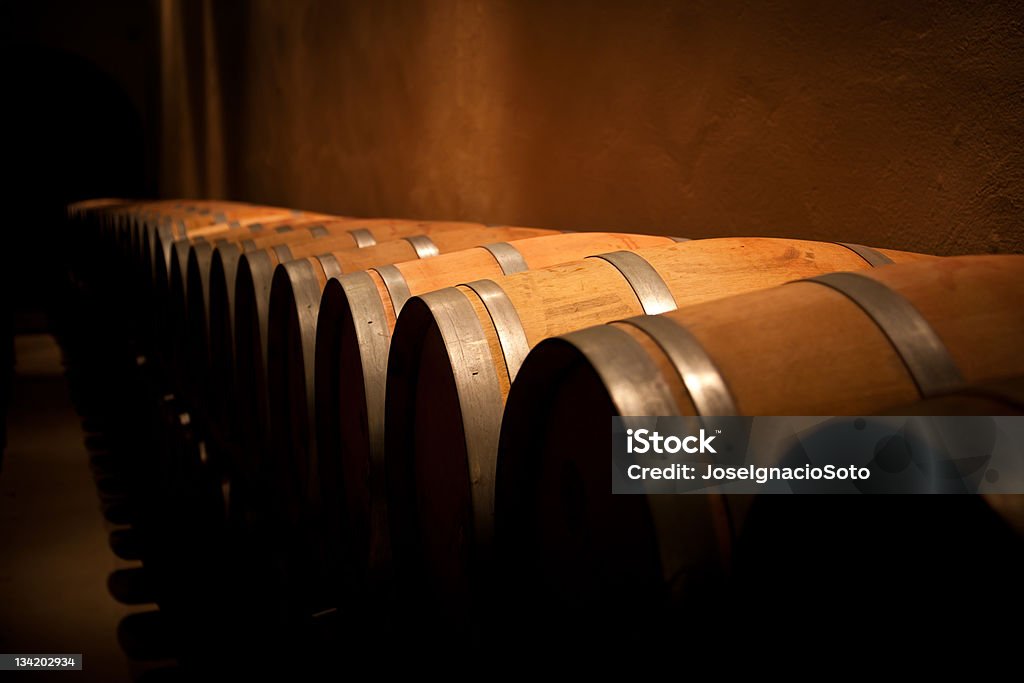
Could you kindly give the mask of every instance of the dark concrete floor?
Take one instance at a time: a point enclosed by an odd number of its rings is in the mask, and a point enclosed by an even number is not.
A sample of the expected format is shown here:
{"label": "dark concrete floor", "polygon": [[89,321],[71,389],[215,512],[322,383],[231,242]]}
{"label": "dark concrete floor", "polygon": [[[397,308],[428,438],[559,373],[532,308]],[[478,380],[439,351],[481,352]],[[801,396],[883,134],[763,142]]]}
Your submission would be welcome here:
{"label": "dark concrete floor", "polygon": [[16,337],[17,361],[11,412],[8,417],[8,444],[0,473],[0,653],[83,653],[84,673],[67,674],[78,680],[131,681],[129,662],[117,644],[117,624],[124,616],[141,608],[120,605],[108,593],[107,582],[110,572],[136,564],[117,559],[109,547],[108,536],[113,527],[103,520],[79,421],[69,399],[58,347],[51,336],[29,335]]}

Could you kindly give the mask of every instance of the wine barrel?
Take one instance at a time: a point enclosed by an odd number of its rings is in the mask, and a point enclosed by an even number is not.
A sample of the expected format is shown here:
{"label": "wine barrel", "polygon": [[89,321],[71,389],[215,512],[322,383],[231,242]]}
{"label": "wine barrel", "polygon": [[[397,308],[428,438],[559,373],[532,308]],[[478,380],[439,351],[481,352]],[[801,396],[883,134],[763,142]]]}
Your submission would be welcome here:
{"label": "wine barrel", "polygon": [[[158,274],[152,294],[153,303],[151,307],[157,338],[163,341],[162,352],[169,363],[175,391],[186,392],[188,387],[184,373],[186,369],[187,259],[195,241],[202,245],[208,245],[204,237],[180,239],[171,246],[170,271],[166,279],[158,265]],[[314,239],[342,229],[334,226],[345,225],[344,221],[326,222],[318,218],[304,216],[258,224],[260,237],[251,237],[247,239]],[[226,235],[230,233],[242,239],[243,233],[234,229],[216,234]]]}
{"label": "wine barrel", "polygon": [[[188,250],[193,241],[225,235],[239,228],[247,228],[250,232],[267,233],[272,235],[307,225],[328,221],[345,220],[339,217],[292,211],[285,213],[264,213],[236,219],[229,222],[218,222],[195,226],[187,230],[181,236],[175,236],[182,229],[175,229],[174,225],[163,225],[148,233],[155,242],[153,246],[153,280],[155,288],[168,287],[174,259],[177,257],[179,268],[187,267]],[[144,253],[143,262],[149,262]],[[163,254],[163,258],[159,258],[158,254]]]}
{"label": "wine barrel", "polygon": [[[172,311],[178,305],[177,315],[171,317],[183,335],[178,343],[185,356],[179,374],[187,378],[188,393],[195,408],[204,419],[210,410],[208,379],[211,375],[210,338],[210,273],[224,274],[224,257],[240,257],[242,253],[284,246],[322,250],[369,247],[397,236],[421,234],[427,230],[430,234],[473,227],[477,224],[454,222],[437,222],[397,219],[343,219],[264,235],[222,234],[210,241],[205,240],[193,242],[189,251],[187,274],[184,279],[172,272]],[[221,269],[215,271],[212,267],[214,248],[222,255]],[[189,282],[198,283],[198,287],[189,287]],[[219,358],[218,362],[226,362],[227,356]],[[226,286],[219,291],[229,292]],[[226,315],[230,322],[230,308]]]}
{"label": "wine barrel", "polygon": [[[188,265],[191,254],[198,249],[200,255],[210,254],[217,244],[232,244],[240,242],[258,242],[262,244],[275,244],[292,240],[314,239],[343,231],[350,224],[348,219],[302,216],[265,222],[261,222],[226,230],[219,230],[223,225],[209,226],[218,228],[218,232],[211,235],[209,239],[204,235],[179,239],[172,243],[170,260],[166,280],[166,290],[173,296],[184,293],[187,285]],[[158,282],[162,285],[164,280],[158,278]]]}
{"label": "wine barrel", "polygon": [[215,232],[207,234],[200,234],[177,240],[172,243],[170,266],[167,279],[172,282],[176,275],[183,278],[187,276],[187,266],[190,255],[196,248],[212,251],[216,244],[235,243],[245,241],[268,240],[275,244],[281,241],[308,239],[324,236],[333,230],[340,232],[352,219],[337,217],[326,217],[310,215],[251,224],[223,230],[221,225],[207,227],[216,228]]}
{"label": "wine barrel", "polygon": [[[223,212],[230,212],[256,207],[256,205],[241,202],[178,198],[141,201],[126,209],[125,214],[126,220],[123,225],[130,228],[140,226],[154,226],[174,220],[191,221],[198,218],[207,219]],[[220,219],[227,220],[226,214]]]}
{"label": "wine barrel", "polygon": [[[873,554],[883,547],[898,553],[920,533],[933,538],[953,530],[944,526],[902,527],[938,516],[963,528],[1001,534],[976,496],[956,496],[956,515],[948,508],[894,509],[881,502],[861,503],[854,513],[834,496],[820,496],[797,512],[790,496],[757,496],[763,512],[755,515],[751,497],[715,495],[610,495],[608,419],[615,415],[869,415],[966,386],[1024,373],[1024,315],[1019,304],[1024,288],[1024,256],[970,256],[902,264],[856,273],[834,273],[655,316],[638,317],[546,340],[533,349],[519,371],[506,405],[494,478],[494,525],[501,557],[518,577],[537,577],[529,586],[564,609],[568,603],[591,616],[602,602],[616,603],[628,590],[635,605],[647,607],[694,597],[734,570],[737,556],[755,562],[762,584],[776,587],[772,561],[796,570],[790,559],[808,560],[806,547],[843,537],[841,528],[823,529],[846,515],[861,515],[862,545],[850,547],[857,535],[845,538],[849,560],[867,556],[889,568],[890,558]],[[784,544],[794,525],[814,529],[815,536]],[[906,534],[883,543],[875,533],[899,527]],[[487,528],[487,509],[477,509],[478,528]],[[831,576],[832,567],[816,563],[814,571]],[[748,545],[738,548],[735,539],[741,531]],[[927,574],[935,567],[916,567]],[[775,544],[767,539],[774,527]]]}
{"label": "wine barrel", "polygon": [[109,252],[114,258],[110,265],[117,271],[124,269],[126,276],[136,277],[142,269],[134,256],[139,248],[142,229],[155,229],[157,224],[174,216],[183,221],[200,222],[209,222],[213,214],[228,211],[249,210],[243,205],[222,202],[181,200],[164,200],[155,202],[134,202],[114,207],[104,213],[104,219],[100,226],[100,241],[109,246]]}
{"label": "wine barrel", "polygon": [[[302,438],[292,438],[291,459],[319,481],[327,525],[333,525],[325,535],[333,557],[337,557],[343,542],[348,556],[346,562],[360,578],[370,564],[370,487],[379,493],[383,486],[383,472],[372,472],[383,463],[383,421],[386,360],[397,315],[406,298],[474,279],[495,277],[533,268],[541,268],[616,249],[635,250],[647,246],[671,244],[684,238],[606,233],[576,233],[538,237],[482,246],[429,259],[406,262],[342,276],[327,283],[322,296],[316,329],[314,375],[315,450]],[[284,362],[283,376],[306,375],[308,368],[298,339],[279,345],[288,351],[270,356]],[[294,431],[308,421],[306,403],[299,396],[289,395],[286,412]],[[296,389],[302,383],[293,383],[286,386]]]}
{"label": "wine barrel", "polygon": [[408,572],[410,586],[428,574],[440,582],[432,588],[451,596],[453,606],[467,595],[474,546],[487,546],[491,535],[493,468],[505,396],[528,350],[546,338],[599,323],[645,313],[652,314],[841,269],[866,269],[877,265],[932,257],[842,244],[780,239],[728,238],[695,241],[628,252],[612,253],[561,266],[472,283],[409,299],[395,327],[388,364],[385,417],[385,443],[387,482],[387,515],[396,567]]}
{"label": "wine barrel", "polygon": [[194,412],[201,418],[205,399],[205,378],[208,368],[206,332],[208,325],[209,266],[215,243],[234,244],[240,241],[276,244],[291,241],[325,239],[335,235],[346,235],[352,224],[344,220],[329,221],[301,219],[280,222],[259,233],[229,231],[213,243],[204,239],[176,241],[173,247],[168,289],[163,295],[155,294],[157,315],[170,329],[161,336],[169,344],[167,351],[172,361],[173,376],[182,382],[177,389],[187,396]]}
{"label": "wine barrel", "polygon": [[[198,231],[188,238],[174,243],[171,262],[169,312],[158,316],[158,320],[170,320],[170,331],[158,336],[171,342],[171,347],[166,350],[173,362],[171,376],[182,384],[173,387],[188,397],[196,435],[207,440],[213,427],[209,418],[210,408],[207,398],[208,378],[211,372],[208,352],[209,268],[214,248],[233,248],[236,253],[283,244],[324,239],[324,249],[332,245],[367,246],[399,232],[422,232],[427,224],[420,221],[389,219],[338,219],[330,221],[311,220],[304,217],[230,229],[213,233]],[[207,443],[208,454],[222,462],[228,459],[223,442]],[[187,265],[184,273],[179,268],[187,248]],[[453,229],[464,224],[442,224]]]}
{"label": "wine barrel", "polygon": [[[440,232],[472,229],[484,227],[475,223],[387,219],[370,219],[357,221],[348,235],[331,235],[329,240],[310,244],[313,239],[301,239],[299,244],[287,244],[289,239],[266,235],[234,242],[214,241],[216,248],[209,257],[211,304],[213,297],[224,296],[222,311],[227,311],[226,320],[233,320],[235,274],[241,257],[249,252],[266,251],[270,264],[269,273],[282,258],[305,257],[333,250],[372,246],[378,243],[406,237]],[[199,268],[204,265],[200,258]]]}
{"label": "wine barrel", "polygon": [[281,244],[310,241],[332,234],[340,238],[330,244],[331,248],[337,249],[370,247],[382,242],[427,232],[440,232],[448,230],[461,230],[478,227],[475,223],[412,220],[404,219],[347,219],[337,219],[324,223],[325,229],[308,235],[280,229],[259,234],[229,233],[218,235],[209,240],[199,239],[193,241],[189,251],[196,250],[199,268],[210,268],[214,249],[228,250],[232,258],[240,258],[241,254],[262,249],[270,249]]}
{"label": "wine barrel", "polygon": [[[312,425],[313,416],[314,368],[317,321],[322,292],[329,279],[345,276],[334,263],[339,255],[350,263],[356,255],[342,253],[325,254],[289,261],[276,267],[270,290],[267,337],[269,394],[271,398],[272,445],[277,453],[288,453],[288,461],[297,463],[304,472],[315,472],[315,468],[307,468],[304,464],[309,453],[315,449],[315,430]],[[451,248],[480,241],[481,236],[486,239],[506,236],[513,239],[533,235],[551,235],[555,231],[527,228],[486,229],[482,232],[470,233],[461,238],[447,240],[436,238],[444,247]],[[440,259],[449,266],[455,266],[462,251],[456,251],[428,259],[418,259],[412,263],[433,263]],[[403,241],[393,245],[412,254],[413,244]],[[311,486],[308,478],[303,477],[302,490]],[[315,500],[318,496],[314,493],[312,497],[302,496],[305,500]],[[363,259],[363,264],[371,264],[370,259]]]}
{"label": "wine barrel", "polygon": [[[254,252],[253,263],[258,265],[265,296],[269,296],[269,287],[274,267],[281,259],[294,253],[302,257],[353,247],[351,236],[331,235],[320,239],[314,244],[309,240],[284,246],[279,244],[268,244],[264,237],[235,243],[218,243],[210,262],[206,326],[207,333],[204,337],[191,334],[189,339],[209,344],[207,353],[197,347],[195,355],[210,358],[211,369],[207,389],[206,403],[212,430],[220,434],[223,441],[229,442],[232,409],[229,393],[234,384],[235,354],[235,299],[238,265],[244,255]],[[372,219],[364,223],[360,221],[357,231],[358,246],[376,246],[376,242],[384,243],[390,237],[401,235],[414,236],[472,229],[483,229],[483,225],[461,222],[389,220]]]}
{"label": "wine barrel", "polygon": [[163,251],[166,260],[168,247],[174,240],[186,237],[189,233],[211,226],[223,226],[223,230],[231,226],[271,219],[275,217],[287,218],[293,214],[293,210],[230,202],[198,202],[177,200],[168,204],[144,205],[131,213],[125,230],[130,248],[125,255],[135,254],[141,258],[144,272],[150,273],[154,272],[157,248]]}
{"label": "wine barrel", "polygon": [[[238,516],[252,521],[255,534],[271,540],[270,547],[284,567],[301,567],[304,572],[321,567],[322,563],[311,559],[319,550],[316,532],[312,526],[305,526],[287,505],[295,483],[280,474],[291,471],[280,463],[287,453],[276,453],[272,447],[273,430],[267,428],[273,414],[267,376],[270,349],[269,330],[296,322],[276,319],[273,325],[268,325],[271,311],[269,294],[256,295],[256,284],[261,282],[259,265],[266,252],[252,252],[244,256],[238,270],[236,289],[236,394],[233,403],[238,409],[236,434],[243,437],[238,444],[243,458],[237,462],[232,488],[250,509]],[[471,230],[447,231],[390,242],[362,249],[346,249],[292,263],[305,263],[309,268],[294,269],[278,265],[269,289],[284,291],[286,300],[295,292],[310,293],[307,304],[300,307],[303,315],[314,306],[308,324],[314,326],[321,289],[329,277],[399,259],[407,259],[418,254],[423,258],[492,240],[513,239],[551,233],[541,229],[504,227],[482,227]],[[301,589],[302,595],[294,598],[301,601],[322,593],[323,585],[314,582],[310,573],[304,587],[289,583],[288,590]],[[310,330],[305,351],[311,365],[315,330]],[[308,392],[312,391],[312,381],[303,375],[288,379],[307,381]]]}
{"label": "wine barrel", "polygon": [[[222,235],[213,240],[194,242],[189,251],[186,279],[197,277],[203,282],[203,299],[192,302],[188,307],[199,315],[200,310],[206,318],[194,324],[205,330],[209,329],[210,290],[215,289],[233,298],[234,274],[237,270],[237,262],[244,253],[265,249],[271,250],[280,245],[288,245],[297,249],[303,244],[329,238],[329,241],[309,245],[308,249],[331,250],[374,246],[378,243],[406,236],[472,228],[478,225],[470,223],[410,220],[398,219],[345,219],[311,226],[305,230],[276,231],[272,234],[244,236],[240,234],[234,240],[228,235]],[[209,282],[213,273],[224,280],[211,288]],[[214,267],[215,257],[222,261],[218,267]],[[230,321],[231,306],[229,300],[227,309]]]}
{"label": "wine barrel", "polygon": [[280,244],[313,240],[332,235],[344,238],[332,246],[336,248],[365,247],[400,236],[420,233],[427,229],[439,231],[445,229],[462,229],[476,224],[438,222],[398,219],[366,219],[308,214],[298,218],[280,219],[272,222],[252,224],[223,231],[220,226],[209,226],[218,230],[209,234],[198,234],[174,242],[169,277],[174,278],[175,260],[182,276],[187,272],[187,264],[192,250],[198,250],[204,266],[209,267],[209,258],[202,259],[204,254],[209,255],[214,248],[238,244],[243,252],[273,247]]}
{"label": "wine barrel", "polygon": [[[212,236],[242,227],[248,227],[258,230],[261,226],[282,221],[304,218],[317,219],[332,219],[336,217],[325,214],[278,207],[248,205],[243,207],[223,208],[214,212],[196,212],[182,216],[162,216],[158,222],[142,223],[139,232],[139,239],[144,265],[152,264],[152,273],[155,278],[159,269],[165,276],[169,273],[170,246],[177,240]],[[165,262],[162,267],[158,263],[161,253]]]}
{"label": "wine barrel", "polygon": [[[269,423],[266,380],[270,292],[275,268],[282,262],[297,258],[308,258],[326,243],[292,246],[282,245],[272,250],[260,250],[244,254],[238,264],[235,287],[234,359],[235,367],[235,382],[228,400],[242,410],[236,417],[239,428],[232,433],[244,437],[249,441],[243,451],[267,453],[268,430],[264,427]],[[332,252],[321,259],[313,258],[326,283],[327,273],[339,274],[416,257],[428,257],[445,251],[456,250],[482,242],[531,236],[547,232],[528,228],[490,228],[481,226],[475,229],[447,231],[437,234],[411,236],[405,239],[386,242],[363,249],[348,249]]]}
{"label": "wine barrel", "polygon": [[[107,236],[104,240],[113,246],[114,250],[130,264],[129,268],[134,272],[141,272],[145,280],[152,277],[151,234],[162,230],[169,234],[178,231],[183,235],[187,232],[231,221],[251,221],[254,214],[266,214],[270,212],[286,215],[290,210],[259,206],[243,203],[214,200],[191,200],[173,199],[169,200],[134,202],[117,208],[109,214],[103,231]],[[143,258],[143,253],[150,253],[150,258]]]}

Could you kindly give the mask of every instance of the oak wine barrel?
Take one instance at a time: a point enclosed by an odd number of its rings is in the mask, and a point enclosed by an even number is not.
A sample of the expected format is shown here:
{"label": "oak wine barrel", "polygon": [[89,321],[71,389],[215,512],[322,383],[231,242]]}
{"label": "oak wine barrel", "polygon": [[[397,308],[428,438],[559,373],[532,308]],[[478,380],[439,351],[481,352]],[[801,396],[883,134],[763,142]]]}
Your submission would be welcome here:
{"label": "oak wine barrel", "polygon": [[321,224],[328,221],[341,221],[346,219],[318,214],[291,211],[287,213],[267,214],[260,214],[227,222],[218,222],[196,227],[187,234],[170,238],[171,226],[164,226],[151,233],[155,241],[154,253],[164,253],[164,258],[154,258],[153,283],[158,290],[169,287],[171,275],[175,265],[183,271],[186,267],[190,247],[197,242],[205,242],[233,234],[236,240],[249,238],[264,239],[307,226]]}
{"label": "oak wine barrel", "polygon": [[[295,245],[329,237],[338,237],[323,248],[327,249],[364,248],[385,241],[426,232],[436,232],[467,229],[478,225],[471,223],[398,219],[369,219],[330,217],[305,217],[301,221],[290,220],[261,225],[258,231],[251,226],[220,232],[208,237],[202,236],[176,241],[174,245],[181,274],[187,277],[189,259],[195,251],[199,268],[208,270],[213,249],[236,247],[239,253],[268,249],[281,245]],[[174,278],[174,263],[172,258],[170,278]]]}
{"label": "oak wine barrel", "polygon": [[[170,266],[166,287],[162,285],[164,279],[159,276],[154,294],[154,312],[160,322],[164,322],[168,331],[160,336],[168,342],[168,351],[174,375],[181,375],[189,366],[187,346],[188,342],[187,313],[190,301],[188,287],[190,281],[196,284],[199,296],[195,302],[203,301],[204,309],[199,315],[205,315],[205,303],[207,299],[209,269],[199,267],[200,260],[212,253],[213,244],[203,237],[178,240],[172,246]],[[303,217],[259,224],[261,229],[254,234],[249,228],[233,229],[219,235],[217,241],[226,245],[241,241],[250,243],[258,241],[269,244],[326,238],[332,235],[345,234],[350,223],[344,220],[325,221],[319,218]],[[190,269],[189,262],[193,257],[197,260],[196,267]]]}
{"label": "oak wine barrel", "polygon": [[[337,250],[348,250],[357,247],[378,247],[376,237],[381,236],[383,245],[391,241],[386,238],[403,234],[416,240],[423,236],[447,232],[483,229],[483,225],[460,222],[432,221],[380,220],[374,219],[355,227],[357,241],[354,245],[352,236],[337,234],[290,244],[273,244],[260,248],[267,241],[261,239],[245,240],[238,243],[218,243],[210,262],[206,324],[207,335],[190,335],[190,340],[196,344],[208,343],[208,352],[196,347],[195,356],[210,358],[211,371],[205,400],[211,415],[212,429],[228,440],[232,413],[230,392],[234,384],[236,337],[235,331],[238,267],[243,258],[248,258],[247,292],[262,291],[261,299],[251,301],[256,314],[264,321],[274,267],[282,261]],[[195,319],[189,325],[199,327],[202,323]],[[266,328],[258,322],[257,327]]]}
{"label": "oak wine barrel", "polygon": [[[382,243],[371,247],[342,249],[315,257],[323,243],[309,243],[292,248],[285,244],[277,249],[256,251],[244,254],[238,266],[235,287],[234,360],[234,382],[231,389],[222,393],[231,407],[236,427],[230,426],[229,439],[235,438],[247,460],[241,468],[251,475],[243,474],[242,479],[262,479],[268,470],[271,438],[267,375],[268,366],[270,297],[275,270],[280,263],[297,259],[309,266],[308,270],[294,272],[313,278],[317,296],[308,305],[319,305],[319,293],[329,277],[417,257],[424,258],[488,242],[528,237],[551,232],[532,228],[492,228],[481,226],[474,229],[441,231]],[[257,504],[266,507],[265,491]],[[291,285],[286,275],[281,286]]]}
{"label": "oak wine barrel", "polygon": [[[387,355],[398,312],[408,298],[462,282],[545,267],[609,251],[671,244],[684,238],[627,234],[585,232],[545,236],[488,245],[423,260],[409,261],[342,276],[327,283],[322,296],[316,328],[313,401],[315,438],[308,447],[303,438],[291,438],[291,459],[302,463],[301,469],[319,480],[330,554],[337,559],[343,544],[349,567],[360,580],[371,564],[370,553],[386,553],[386,544],[370,542],[370,528],[383,528],[383,521],[371,526],[370,517],[382,511],[370,509],[369,488],[377,490],[376,499],[383,496],[383,421]],[[307,403],[294,395],[287,398],[287,411],[292,430],[299,430],[309,419]],[[302,353],[291,354],[300,345],[292,341],[281,358],[289,365],[281,374],[290,378],[307,371]]]}
{"label": "oak wine barrel", "polygon": [[[215,239],[191,244],[184,286],[187,301],[185,305],[189,343],[188,362],[191,368],[197,361],[202,368],[208,367],[210,355],[209,331],[213,325],[210,315],[212,298],[219,296],[218,309],[229,324],[233,317],[234,280],[238,262],[243,254],[266,249],[272,259],[284,251],[285,247],[298,251],[302,249],[327,251],[341,249],[370,247],[379,243],[406,236],[474,228],[477,224],[457,222],[408,220],[401,219],[356,219],[315,224],[304,230],[296,230],[236,239],[220,236]],[[191,291],[186,288],[189,280],[201,282],[201,291]],[[231,364],[228,360],[233,354],[216,355],[217,361]]]}
{"label": "oak wine barrel", "polygon": [[158,254],[163,254],[163,273],[167,272],[170,246],[175,240],[188,237],[190,233],[224,230],[241,225],[292,217],[301,213],[289,209],[225,202],[209,202],[204,206],[191,203],[168,209],[147,210],[145,206],[130,217],[126,232],[130,246],[127,255],[131,258],[140,260],[143,273],[154,277],[157,269]]}
{"label": "oak wine barrel", "polygon": [[197,200],[174,200],[128,202],[120,206],[98,210],[100,219],[97,226],[100,240],[108,245],[112,253],[127,261],[131,261],[131,255],[137,246],[142,226],[155,227],[161,216],[182,215],[195,216],[196,212],[213,208],[219,211],[223,204]]}
{"label": "oak wine barrel", "polygon": [[[232,463],[232,503],[245,508],[232,514],[249,526],[248,531],[283,570],[278,588],[284,591],[285,603],[313,608],[327,581],[320,571],[320,542],[314,519],[294,515],[295,508],[288,505],[294,485],[291,468],[281,464],[291,451],[276,452],[273,428],[277,396],[268,381],[267,372],[278,352],[271,352],[270,332],[295,322],[276,318],[271,325],[270,315],[278,314],[279,306],[270,306],[267,293],[256,294],[256,283],[261,283],[259,264],[268,260],[264,251],[246,253],[239,266],[236,287],[236,368],[235,399],[231,401],[238,427],[230,435],[240,457]],[[530,228],[482,227],[466,230],[442,230],[361,249],[345,249],[278,265],[270,289],[308,294],[308,301],[300,308],[304,316],[313,307],[308,323],[314,326],[321,290],[329,277],[402,258],[407,259],[419,254],[421,258],[494,240],[505,240],[545,234],[551,231]],[[308,356],[312,365],[312,342],[316,331],[310,330]],[[303,253],[301,245],[286,255],[293,256]],[[302,375],[288,378],[289,382],[307,379]],[[290,268],[291,264],[304,264],[307,268]],[[307,512],[315,502],[300,509]],[[281,249],[274,256],[282,258]],[[307,391],[312,392],[311,380]]]}
{"label": "oak wine barrel", "polygon": [[[915,535],[951,531],[936,522],[940,517],[974,533],[1008,534],[979,496],[953,496],[958,502],[946,504],[884,496],[847,503],[836,496],[611,495],[609,468],[611,416],[653,415],[866,415],[905,410],[904,405],[1024,373],[1019,347],[1024,339],[1024,256],[973,256],[904,263],[869,271],[833,273],[654,316],[636,317],[546,340],[533,349],[521,368],[507,400],[494,475],[494,540],[510,575],[530,578],[522,594],[599,619],[602,606],[621,604],[627,590],[639,611],[698,602],[732,575],[773,585],[824,545],[853,559],[917,548]],[[845,418],[830,428],[850,430],[847,439],[859,438],[855,421]],[[870,531],[843,538],[840,520]],[[1015,547],[1001,542],[978,548]],[[820,565],[823,573],[842,568]]]}
{"label": "oak wine barrel", "polygon": [[[209,447],[217,453],[225,448],[226,434],[222,426],[223,408],[215,405],[210,378],[218,375],[230,383],[234,353],[211,356],[210,330],[212,326],[210,314],[210,276],[223,278],[225,282],[218,291],[218,296],[232,295],[226,303],[224,322],[229,325],[232,317],[233,288],[227,288],[225,267],[235,267],[242,254],[264,249],[277,255],[284,248],[299,250],[303,248],[322,250],[370,247],[400,235],[435,234],[472,228],[477,224],[455,222],[394,219],[348,219],[314,224],[298,229],[253,236],[221,234],[211,241],[196,241],[191,244],[186,278],[182,281],[172,275],[172,319],[179,334],[175,337],[176,348],[181,357],[176,374],[186,380],[185,388],[198,421],[197,431],[205,437],[212,436],[219,442]],[[219,268],[213,267],[214,256],[220,256]],[[189,281],[198,286],[188,286]]]}
{"label": "oak wine barrel", "polygon": [[[175,381],[173,388],[179,392],[189,391],[189,384],[185,376],[187,348],[187,259],[196,244],[207,246],[206,237],[178,239],[170,246],[170,272],[165,275],[158,259],[157,275],[151,295],[152,303],[151,309],[156,339],[162,342],[161,351]],[[219,232],[218,235],[234,234],[235,239],[273,239],[302,238],[313,239],[341,229],[333,226],[344,225],[343,221],[327,223],[310,215],[253,224],[253,226]],[[251,227],[258,227],[258,237],[253,237],[249,231]]]}
{"label": "oak wine barrel", "polygon": [[[927,256],[842,244],[766,238],[725,238],[694,241],[630,252],[617,252],[546,269],[475,282],[409,299],[398,319],[388,361],[385,418],[385,454],[387,478],[387,516],[396,570],[403,572],[409,588],[424,588],[423,595],[443,594],[452,607],[468,601],[476,549],[489,547],[492,531],[493,474],[504,400],[526,354],[543,339],[605,322],[643,314],[655,314],[838,270],[867,269],[896,261],[935,260]],[[436,585],[422,585],[428,576]]]}

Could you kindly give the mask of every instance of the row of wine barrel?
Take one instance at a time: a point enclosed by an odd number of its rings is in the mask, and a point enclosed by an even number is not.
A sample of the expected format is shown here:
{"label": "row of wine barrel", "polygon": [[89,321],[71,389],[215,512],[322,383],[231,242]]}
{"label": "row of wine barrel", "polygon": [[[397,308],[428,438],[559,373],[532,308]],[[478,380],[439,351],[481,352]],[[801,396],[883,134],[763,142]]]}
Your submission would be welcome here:
{"label": "row of wine barrel", "polygon": [[154,347],[174,393],[185,398],[203,452],[224,481],[228,516],[247,538],[259,539],[300,611],[340,605],[357,594],[400,596],[402,604],[430,603],[464,624],[492,611],[509,575],[548,605],[627,604],[631,595],[649,598],[650,606],[691,598],[703,577],[724,577],[748,502],[712,496],[612,496],[608,470],[612,415],[848,415],[939,409],[950,400],[959,413],[1021,412],[1024,256],[937,257],[854,244],[748,237],[707,239],[489,226],[468,223],[353,218],[228,202],[172,200],[146,203],[99,200],[69,206],[69,217],[116,261],[149,304],[134,314],[153,323]]}

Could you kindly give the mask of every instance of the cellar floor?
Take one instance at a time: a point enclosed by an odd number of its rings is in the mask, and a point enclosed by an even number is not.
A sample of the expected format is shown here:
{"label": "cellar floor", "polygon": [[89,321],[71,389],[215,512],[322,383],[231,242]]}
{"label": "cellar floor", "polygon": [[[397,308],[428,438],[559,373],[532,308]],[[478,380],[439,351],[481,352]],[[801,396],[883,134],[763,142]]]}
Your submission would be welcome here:
{"label": "cellar floor", "polygon": [[8,442],[0,471],[0,653],[83,653],[84,673],[74,675],[76,680],[129,681],[134,675],[117,639],[118,622],[126,615],[144,608],[120,605],[107,590],[108,577],[113,571],[137,564],[118,559],[108,546],[108,536],[113,527],[102,516],[79,421],[69,399],[59,348],[50,335],[23,335],[16,337],[16,364],[11,411],[8,417]]}

